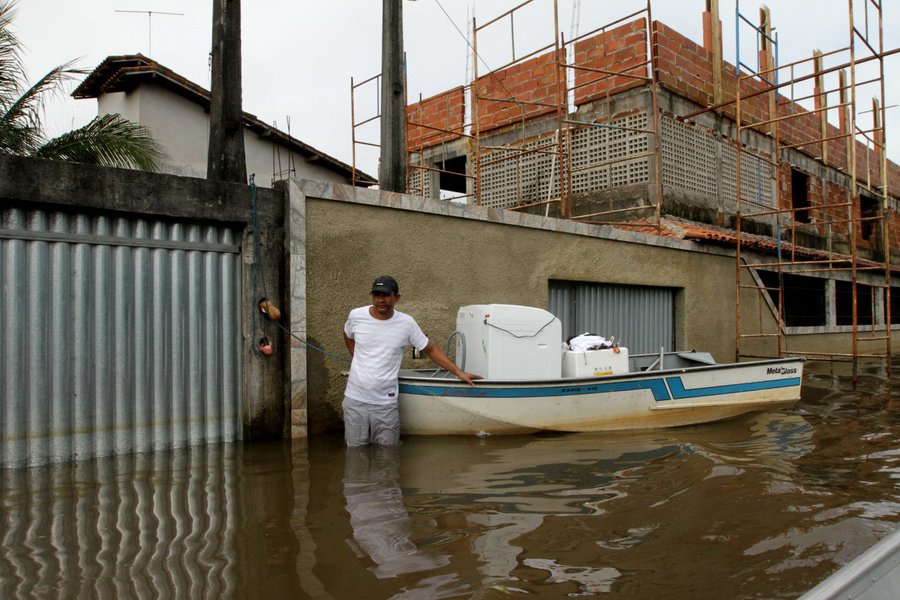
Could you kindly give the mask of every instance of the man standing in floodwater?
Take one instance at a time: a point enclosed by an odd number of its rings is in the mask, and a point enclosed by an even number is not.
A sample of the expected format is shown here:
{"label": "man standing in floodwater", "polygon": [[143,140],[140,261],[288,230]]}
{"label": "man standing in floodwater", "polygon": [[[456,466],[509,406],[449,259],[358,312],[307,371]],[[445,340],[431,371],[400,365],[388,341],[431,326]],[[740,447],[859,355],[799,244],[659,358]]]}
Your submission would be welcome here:
{"label": "man standing in floodwater", "polygon": [[352,309],[344,326],[344,340],[352,356],[352,360],[343,403],[346,446],[360,446],[368,444],[395,445],[399,443],[400,425],[398,402],[398,374],[405,347],[412,347],[422,352],[438,365],[470,385],[481,376],[464,372],[439,348],[430,341],[412,317],[393,308],[400,298],[398,282],[392,277],[385,275],[375,279],[371,289],[372,305]]}

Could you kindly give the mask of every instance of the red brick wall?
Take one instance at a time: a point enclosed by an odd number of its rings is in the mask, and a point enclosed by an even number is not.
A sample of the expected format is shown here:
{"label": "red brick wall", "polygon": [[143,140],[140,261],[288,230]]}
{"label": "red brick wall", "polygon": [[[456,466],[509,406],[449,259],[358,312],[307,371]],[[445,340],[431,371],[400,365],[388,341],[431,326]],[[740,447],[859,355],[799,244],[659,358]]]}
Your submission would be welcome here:
{"label": "red brick wall", "polygon": [[[482,133],[518,122],[548,115],[559,100],[556,62],[551,52],[482,77],[477,81],[479,124]],[[713,104],[712,63],[711,52],[662,23],[654,21],[652,25],[652,41],[656,50],[659,83],[672,91],[705,106]],[[641,18],[575,43],[575,63],[589,68],[646,75],[646,20]],[[438,132],[419,125],[461,132],[464,125],[465,89],[458,87],[408,107],[408,143],[411,150],[430,147],[459,136]],[[821,157],[821,143],[808,143],[821,137],[818,113],[812,113],[778,95],[779,115],[798,114],[797,118],[781,120],[778,125],[781,143],[785,145],[807,144],[796,149],[811,156]],[[641,80],[619,76],[607,77],[599,73],[575,69],[576,105],[642,85]],[[768,93],[745,99],[748,94],[765,89],[766,85],[758,80],[746,79],[741,82],[742,94],[741,110],[744,123],[769,120]],[[880,182],[879,166],[874,155],[861,143],[857,143],[857,172],[863,179],[869,167],[874,181]],[[847,170],[846,139],[828,140],[828,165]],[[722,76],[723,98],[734,98],[736,81],[733,66],[724,62]],[[889,162],[889,189],[900,193],[900,166]],[[538,102],[543,104],[523,104],[487,100],[486,98],[508,98],[521,102]],[[838,137],[841,131],[829,123],[825,137]],[[735,106],[731,103],[723,111],[726,116],[735,119]]]}
{"label": "red brick wall", "polygon": [[[658,21],[653,21],[653,42],[656,51],[659,83],[667,88],[681,95],[694,100],[703,105],[709,105],[713,103],[712,57],[711,52]],[[733,80],[730,87],[733,91]]]}
{"label": "red brick wall", "polygon": [[[658,57],[659,84],[706,107],[713,104],[711,52],[661,23],[653,22],[653,39]],[[822,142],[809,143],[822,137],[837,138],[841,131],[829,122],[824,137],[821,131],[819,114],[810,112],[781,95],[777,99],[779,117],[794,114],[799,116],[778,122],[779,138],[782,145],[805,144],[795,149],[813,157],[822,157]],[[875,187],[880,187],[880,167],[874,151],[857,141],[857,176],[864,182],[868,172]],[[744,123],[769,120],[768,93],[741,101],[742,119]],[[847,138],[840,138],[827,141],[828,150],[827,165],[846,171],[848,163]],[[733,65],[723,63],[723,98],[734,99],[736,80]],[[888,161],[888,191],[895,196],[900,192],[900,165]],[[846,191],[829,183],[826,204],[846,203]],[[766,89],[766,84],[756,80],[745,79],[741,84],[742,96]],[[846,208],[836,209],[842,214],[830,214],[823,218],[842,221],[846,219]],[[848,226],[844,223],[833,226],[834,231],[848,235]],[[735,107],[732,103],[723,110],[724,114],[735,119]],[[900,248],[900,239],[892,234],[892,247]],[[895,216],[894,227],[900,226],[900,217]],[[822,201],[820,197],[811,199],[814,204]],[[809,214],[819,217],[815,208]],[[789,182],[790,172],[788,167],[787,176]],[[768,130],[764,124],[760,129]]]}
{"label": "red brick wall", "polygon": [[[660,22],[653,21],[653,43],[657,53],[658,79],[662,86],[703,106],[714,105],[714,93],[712,71],[712,53],[700,45]],[[742,121],[747,122],[760,121],[768,119],[768,99],[765,94],[741,101]],[[723,61],[722,76],[722,93],[724,99],[732,99],[736,97],[736,78],[733,66]],[[742,97],[764,89],[766,84],[754,80],[744,79],[741,84]],[[733,119],[737,116],[734,104],[725,107],[722,113]]]}
{"label": "red brick wall", "polygon": [[[603,32],[589,38],[576,42],[574,60],[576,65],[594,69],[644,77],[648,77],[647,60],[647,34],[646,19],[640,18],[611,30]],[[647,83],[642,80],[621,75],[612,75],[579,69],[575,69],[575,104],[580,105],[605,96],[621,92]]]}
{"label": "red brick wall", "polygon": [[[831,181],[824,181],[819,177],[810,176],[809,180],[808,197],[811,205],[807,213],[816,220],[816,225],[803,225],[802,230],[824,236],[830,231],[848,240],[850,235],[847,189]],[[780,170],[781,178],[781,190],[779,206],[784,209],[791,209],[791,166],[783,163]],[[895,212],[885,224],[890,228],[891,246],[896,249],[900,240],[900,215]],[[859,245],[864,248],[874,248],[873,240],[860,240]]]}
{"label": "red brick wall", "polygon": [[[812,142],[824,138],[835,138],[827,140],[827,164],[837,169],[848,170],[848,162],[847,137],[840,138],[841,133],[838,127],[828,122],[824,136],[821,131],[819,113],[813,113],[796,104],[792,103],[786,98],[779,96],[779,116],[798,115],[797,117],[779,121],[779,138],[782,145],[791,145],[804,144],[796,149],[808,155],[821,158],[822,154],[822,141]],[[857,163],[857,176],[862,181],[866,181],[868,173],[874,186],[880,187],[880,165],[875,151],[859,140],[856,145]],[[888,161],[888,190],[895,195],[900,191],[900,166]]]}
{"label": "red brick wall", "polygon": [[[407,106],[407,144],[410,151],[415,151],[459,138],[464,128],[465,108],[465,98],[463,85],[448,91]],[[449,131],[454,133],[445,133]]]}
{"label": "red brick wall", "polygon": [[840,234],[847,238],[849,237],[849,224],[847,221],[849,217],[849,207],[845,206],[848,201],[847,193],[846,189],[830,181],[826,181],[826,201],[828,205],[824,219],[828,221],[833,232]]}
{"label": "red brick wall", "polygon": [[[830,181],[824,181],[819,177],[809,176],[808,181],[808,199],[810,204],[808,215],[816,221],[815,225],[804,225],[802,230],[824,236],[830,230],[845,237],[849,235],[846,206],[837,206],[847,203],[846,190]],[[780,167],[781,185],[781,193],[779,197],[779,209],[792,209],[792,166],[783,163]]]}
{"label": "red brick wall", "polygon": [[[477,106],[480,134],[526,120],[537,120],[553,113],[559,100],[558,77],[564,76],[552,51],[479,78],[477,82]],[[703,106],[713,105],[712,53],[659,21],[652,22],[652,40],[657,56],[658,79],[662,86]],[[575,63],[593,69],[647,75],[646,60],[647,21],[641,18],[575,43]],[[465,91],[460,87],[408,107],[409,131],[409,146],[411,150],[435,145],[458,136],[426,129],[423,125],[461,132],[463,127]],[[778,127],[782,145],[807,144],[796,149],[814,157],[821,156],[821,142],[809,143],[822,137],[818,113],[812,113],[778,95],[779,115],[798,114],[797,118],[780,121]],[[575,69],[575,100],[578,105],[642,85],[643,81],[618,75],[609,77],[599,73]],[[746,98],[748,94],[766,89],[766,84],[753,78],[741,81],[741,109],[743,123],[769,120],[769,93]],[[879,166],[874,154],[861,143],[857,143],[857,174],[864,182],[868,169],[875,185],[880,186]],[[828,141],[828,165],[847,171],[846,138]],[[824,192],[811,180],[814,206],[824,197],[827,204],[841,203],[844,192],[831,184]],[[723,98],[734,99],[737,81],[732,64],[724,63],[722,73]],[[900,193],[900,166],[889,162],[889,188],[894,195]],[[844,220],[845,214],[820,215],[815,207],[810,214],[825,220]],[[829,123],[825,137],[840,136],[839,129]],[[723,108],[724,115],[735,119],[735,104]],[[834,225],[834,231],[846,232],[846,225]],[[898,236],[892,236],[894,247],[900,247]],[[511,99],[506,103],[495,99]]]}
{"label": "red brick wall", "polygon": [[[555,105],[560,101],[559,77],[563,77],[564,73],[558,71],[557,58],[554,52],[550,52],[478,78],[477,83],[477,93],[478,129],[482,133],[518,122],[555,112],[554,106],[544,106],[543,104]],[[509,99],[513,102],[498,102],[494,99]],[[531,104],[518,104],[522,102],[531,102]]]}
{"label": "red brick wall", "polygon": [[[898,249],[900,246],[900,212],[895,210],[892,214],[892,218],[888,222],[890,229],[890,236],[891,248]],[[893,269],[897,269],[896,259],[892,259],[892,265]],[[896,281],[897,277],[895,272],[894,278]],[[900,302],[900,298],[898,298],[897,302]]]}

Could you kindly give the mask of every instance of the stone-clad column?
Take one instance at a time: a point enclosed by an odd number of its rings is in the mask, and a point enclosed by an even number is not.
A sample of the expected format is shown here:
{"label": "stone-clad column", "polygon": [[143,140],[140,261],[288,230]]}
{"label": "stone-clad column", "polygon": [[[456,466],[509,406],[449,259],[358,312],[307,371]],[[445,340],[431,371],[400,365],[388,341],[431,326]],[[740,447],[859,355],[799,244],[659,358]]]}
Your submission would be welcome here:
{"label": "stone-clad column", "polygon": [[306,198],[296,181],[292,179],[287,184],[287,200],[285,204],[285,235],[287,307],[287,324],[293,334],[289,339],[289,349],[287,353],[286,376],[288,406],[287,410],[290,420],[290,438],[306,438],[308,433],[307,382],[307,350],[304,341],[307,337],[306,276]]}

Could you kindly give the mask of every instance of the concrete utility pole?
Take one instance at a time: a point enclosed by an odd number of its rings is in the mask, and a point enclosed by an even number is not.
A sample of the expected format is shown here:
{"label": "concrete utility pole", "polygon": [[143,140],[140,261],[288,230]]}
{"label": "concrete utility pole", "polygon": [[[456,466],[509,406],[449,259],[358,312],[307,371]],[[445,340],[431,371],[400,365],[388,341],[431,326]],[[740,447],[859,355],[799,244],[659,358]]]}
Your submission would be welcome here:
{"label": "concrete utility pole", "polygon": [[207,179],[243,183],[247,181],[242,119],[241,29],[240,0],[213,0],[213,18],[211,68],[211,97]]}
{"label": "concrete utility pole", "polygon": [[406,192],[406,126],[405,59],[403,47],[402,0],[383,0],[382,57],[381,110],[381,152],[379,168],[379,185],[382,190],[401,192]]}

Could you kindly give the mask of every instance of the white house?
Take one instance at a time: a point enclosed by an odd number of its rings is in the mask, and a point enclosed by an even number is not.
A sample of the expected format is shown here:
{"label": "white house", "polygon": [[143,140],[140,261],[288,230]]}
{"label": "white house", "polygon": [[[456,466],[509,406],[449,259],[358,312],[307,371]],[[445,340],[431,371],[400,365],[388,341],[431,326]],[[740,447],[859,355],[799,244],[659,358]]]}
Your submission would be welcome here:
{"label": "white house", "polygon": [[[99,115],[116,113],[149,129],[163,150],[159,172],[199,178],[206,178],[209,122],[210,92],[162,65],[140,54],[108,57],[88,75],[72,94],[76,99],[97,98]],[[244,112],[244,136],[248,175],[254,173],[257,185],[269,187],[276,181],[293,176],[317,180],[369,186],[377,182],[370,175],[357,171],[354,179],[352,167],[263,122],[251,114]]]}

